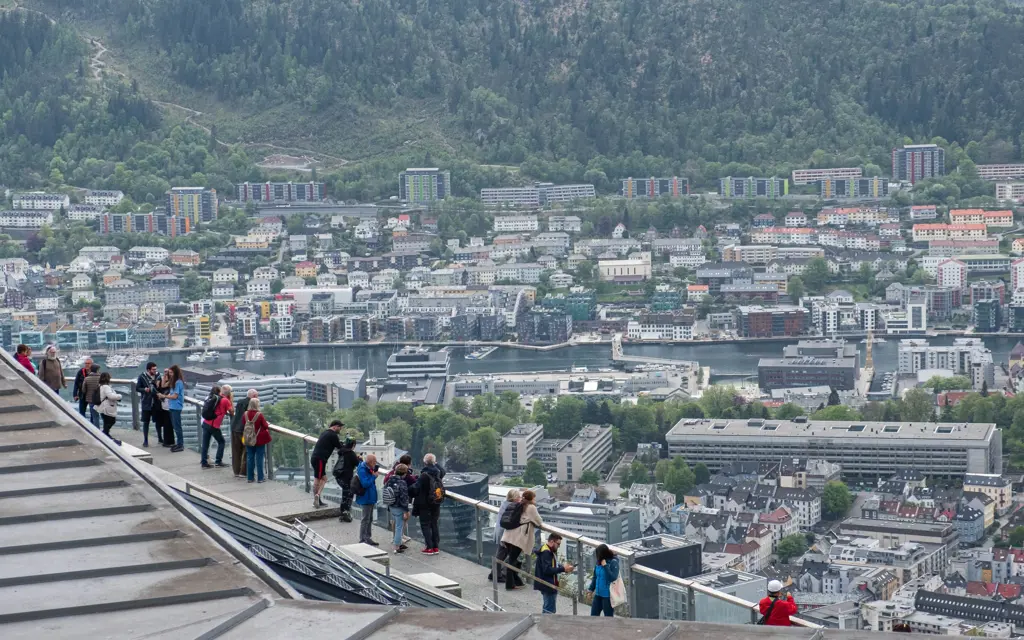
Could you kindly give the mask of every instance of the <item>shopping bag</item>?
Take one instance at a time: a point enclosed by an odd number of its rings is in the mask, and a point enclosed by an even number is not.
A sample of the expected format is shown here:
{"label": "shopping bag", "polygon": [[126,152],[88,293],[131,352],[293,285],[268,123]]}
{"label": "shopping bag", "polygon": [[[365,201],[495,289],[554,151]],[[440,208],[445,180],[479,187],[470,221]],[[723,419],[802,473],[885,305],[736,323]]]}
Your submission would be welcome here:
{"label": "shopping bag", "polygon": [[609,589],[610,601],[613,608],[626,603],[627,599],[625,587],[624,583],[621,577],[619,577],[609,585]]}

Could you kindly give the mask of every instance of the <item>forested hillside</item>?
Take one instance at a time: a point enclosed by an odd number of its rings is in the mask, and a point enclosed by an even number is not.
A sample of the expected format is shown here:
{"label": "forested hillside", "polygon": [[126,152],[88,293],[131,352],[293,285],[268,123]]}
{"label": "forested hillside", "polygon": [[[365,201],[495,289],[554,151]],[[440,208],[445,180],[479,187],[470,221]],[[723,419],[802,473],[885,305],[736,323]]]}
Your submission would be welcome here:
{"label": "forested hillside", "polygon": [[159,49],[173,80],[249,109],[286,103],[359,126],[366,104],[387,110],[398,105],[436,102],[448,128],[484,162],[515,163],[566,158],[616,176],[628,168],[634,153],[664,158],[674,165],[690,160],[714,163],[740,162],[762,167],[807,163],[817,149],[816,162],[875,163],[886,168],[888,148],[905,136],[979,142],[977,162],[1019,157],[1024,104],[1024,20],[1021,9],[1002,0],[642,0],[282,0],[268,3],[236,0],[49,0],[48,6],[106,16],[118,47],[140,42]]}

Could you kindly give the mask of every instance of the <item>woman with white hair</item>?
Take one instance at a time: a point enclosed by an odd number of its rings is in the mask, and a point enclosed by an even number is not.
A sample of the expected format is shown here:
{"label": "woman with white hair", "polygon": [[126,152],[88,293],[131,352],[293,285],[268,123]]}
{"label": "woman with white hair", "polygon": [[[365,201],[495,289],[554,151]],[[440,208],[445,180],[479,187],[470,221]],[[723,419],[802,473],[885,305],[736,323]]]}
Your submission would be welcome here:
{"label": "woman with white hair", "polygon": [[256,481],[261,484],[265,481],[264,466],[266,446],[272,440],[268,423],[260,409],[260,402],[258,398],[251,398],[249,402],[248,409],[244,415],[244,426],[242,438],[246,448],[246,463],[247,479],[249,483]]}
{"label": "woman with white hair", "polygon": [[[493,538],[495,544],[500,551],[501,545],[501,540],[504,530],[500,524],[503,516],[509,508],[512,508],[521,501],[521,492],[517,489],[510,489],[507,494],[506,498],[501,505],[496,517]],[[506,578],[506,572],[504,567],[499,565],[497,582],[504,582]],[[514,573],[514,578],[517,586],[524,586],[524,583],[518,573]],[[491,581],[493,577],[490,572],[486,580]],[[522,561],[520,559],[517,565],[521,568]]]}

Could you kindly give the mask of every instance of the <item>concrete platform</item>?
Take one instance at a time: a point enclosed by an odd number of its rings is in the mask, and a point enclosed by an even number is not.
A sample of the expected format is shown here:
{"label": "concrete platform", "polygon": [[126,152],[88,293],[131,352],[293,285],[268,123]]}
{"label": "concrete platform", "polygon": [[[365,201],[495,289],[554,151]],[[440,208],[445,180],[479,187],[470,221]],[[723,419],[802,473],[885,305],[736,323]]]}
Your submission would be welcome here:
{"label": "concrete platform", "polygon": [[441,590],[461,598],[462,589],[459,583],[444,576],[431,572],[429,573],[415,574],[408,577],[433,588]]}
{"label": "concrete platform", "polygon": [[[200,453],[187,448],[183,452],[173,453],[151,438],[149,448],[142,449],[142,432],[116,426],[111,433],[122,442],[149,454],[153,465],[185,480],[222,495],[271,516],[290,522],[296,520],[304,521],[338,517],[340,511],[335,507],[313,509],[312,496],[298,487],[275,481],[267,481],[263,483],[249,483],[243,478],[235,478],[230,467],[230,442],[225,446],[224,461],[228,466],[223,468],[203,469],[200,465]],[[215,442],[211,449],[211,459],[216,449]]]}

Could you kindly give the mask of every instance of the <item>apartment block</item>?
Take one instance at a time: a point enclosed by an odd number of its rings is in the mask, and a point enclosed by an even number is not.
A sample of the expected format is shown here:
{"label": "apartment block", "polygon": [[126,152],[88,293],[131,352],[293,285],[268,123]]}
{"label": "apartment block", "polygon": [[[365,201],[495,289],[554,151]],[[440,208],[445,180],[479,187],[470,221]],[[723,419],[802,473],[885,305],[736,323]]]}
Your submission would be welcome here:
{"label": "apartment block", "polygon": [[583,472],[589,470],[599,471],[611,455],[613,446],[612,426],[586,425],[558,451],[556,458],[557,479],[561,482],[574,482],[578,481]]}
{"label": "apartment block", "polygon": [[678,197],[689,194],[688,179],[679,177],[657,178],[640,179],[628,178],[622,180],[622,187],[620,193],[625,199],[644,198],[656,198],[664,196],[673,197]]}
{"label": "apartment block", "polygon": [[912,184],[925,179],[945,175],[945,150],[934,144],[921,144],[919,145],[906,145],[901,148],[895,148],[892,152],[892,177],[898,181],[907,181]]}
{"label": "apartment block", "polygon": [[728,245],[722,251],[722,260],[728,262],[743,262],[754,265],[764,265],[778,257],[778,248],[771,245]]}
{"label": "apartment block", "polygon": [[596,190],[593,184],[579,184],[557,185],[550,183],[538,183],[537,186],[540,190],[541,194],[541,202],[545,205],[558,202],[571,202],[575,200],[588,199],[596,197]]}
{"label": "apartment block", "polygon": [[912,226],[912,237],[914,242],[925,242],[933,240],[979,240],[987,238],[987,226],[983,223],[951,224],[938,223],[919,223]]}
{"label": "apartment block", "polygon": [[719,194],[724,198],[777,198],[787,196],[789,189],[789,179],[781,178],[734,177],[730,176],[720,179]]}
{"label": "apartment block", "polygon": [[47,211],[55,212],[63,208],[66,210],[70,205],[70,199],[68,195],[57,193],[31,192],[16,192],[11,195],[13,208],[20,209]]}
{"label": "apartment block", "polygon": [[1013,212],[1010,210],[988,211],[980,209],[954,209],[949,211],[950,221],[953,224],[984,224],[988,227],[1009,228],[1013,227],[1014,221],[1013,216]]}
{"label": "apartment block", "polygon": [[618,260],[598,260],[598,266],[600,280],[609,282],[628,283],[647,281],[652,275],[651,253],[644,253],[641,257]]}
{"label": "apartment block", "polygon": [[255,183],[244,182],[235,186],[237,200],[244,202],[288,203],[293,202],[318,202],[326,199],[326,185],[321,182],[298,183],[288,182],[277,182]]}
{"label": "apartment block", "polygon": [[518,424],[502,437],[502,455],[503,473],[520,474],[525,470],[527,461],[531,458],[537,445],[543,438],[543,426],[535,423]]}
{"label": "apartment block", "polygon": [[889,183],[887,179],[879,177],[853,179],[841,178],[825,178],[818,181],[819,189],[819,194],[822,199],[851,198],[884,198],[888,196],[889,190]]}
{"label": "apartment block", "polygon": [[445,199],[451,195],[450,171],[442,171],[438,168],[409,168],[399,174],[399,200],[414,203],[425,203]]}
{"label": "apartment block", "polygon": [[537,215],[495,215],[493,225],[494,231],[498,233],[518,233],[535,232],[539,230],[539,224]]}
{"label": "apartment block", "polygon": [[812,184],[819,181],[829,179],[856,179],[862,177],[862,168],[857,168],[849,167],[847,168],[801,169],[792,171],[792,183],[795,185],[805,185]]}
{"label": "apartment block", "polygon": [[1024,198],[1024,182],[998,182],[996,185],[996,200],[1001,203],[1020,203]]}
{"label": "apartment block", "polygon": [[691,340],[693,336],[693,327],[695,318],[692,314],[670,313],[645,313],[640,315],[635,319],[631,319],[627,324],[626,335],[628,339],[640,341],[646,340],[669,341]]}
{"label": "apartment block", "polygon": [[1015,180],[1024,178],[1024,164],[1018,163],[1013,164],[980,164],[976,166],[979,178],[992,181],[1001,180]]}
{"label": "apartment block", "polygon": [[582,226],[582,220],[577,216],[563,216],[560,215],[548,217],[548,227],[549,231],[561,231],[571,233],[580,233]]}
{"label": "apartment block", "polygon": [[124,196],[123,192],[116,190],[91,190],[83,197],[83,202],[88,205],[92,205],[100,207],[113,207],[118,205],[122,200]]}
{"label": "apartment block", "polygon": [[0,211],[0,228],[9,229],[40,229],[44,226],[52,224],[54,219],[53,210],[36,210],[14,209],[16,210]]}
{"label": "apartment block", "polygon": [[496,206],[530,207],[537,208],[541,206],[541,196],[540,189],[535,186],[525,186],[521,187],[491,188],[481,189],[481,201],[485,204]]}
{"label": "apartment block", "polygon": [[216,190],[199,187],[174,187],[165,193],[165,210],[168,215],[188,220],[192,225],[211,222],[217,219],[218,213],[218,199]]}
{"label": "apartment block", "polygon": [[956,338],[953,345],[932,346],[926,340],[914,339],[905,339],[900,342],[898,354],[898,372],[903,375],[914,375],[923,370],[944,370],[971,378],[973,388],[979,390],[986,385],[990,388],[994,388],[994,364],[991,351],[985,347],[983,341],[977,338]]}
{"label": "apartment block", "polygon": [[800,336],[806,333],[809,323],[809,314],[807,310],[801,307],[783,305],[770,307],[746,305],[737,307],[733,313],[737,333],[741,337],[793,337]]}

